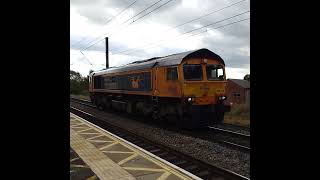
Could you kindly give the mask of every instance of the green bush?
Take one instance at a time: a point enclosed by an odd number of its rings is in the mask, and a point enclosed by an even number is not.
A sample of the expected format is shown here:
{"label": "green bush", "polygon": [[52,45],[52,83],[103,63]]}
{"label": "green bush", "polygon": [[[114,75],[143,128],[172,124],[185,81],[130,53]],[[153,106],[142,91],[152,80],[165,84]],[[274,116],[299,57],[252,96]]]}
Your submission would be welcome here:
{"label": "green bush", "polygon": [[231,111],[227,114],[232,115],[249,115],[250,113],[250,106],[245,104],[235,104],[231,106]]}
{"label": "green bush", "polygon": [[80,73],[70,70],[70,94],[80,95],[79,94],[87,95],[89,94],[88,89],[89,88],[88,79],[87,77],[82,77]]}

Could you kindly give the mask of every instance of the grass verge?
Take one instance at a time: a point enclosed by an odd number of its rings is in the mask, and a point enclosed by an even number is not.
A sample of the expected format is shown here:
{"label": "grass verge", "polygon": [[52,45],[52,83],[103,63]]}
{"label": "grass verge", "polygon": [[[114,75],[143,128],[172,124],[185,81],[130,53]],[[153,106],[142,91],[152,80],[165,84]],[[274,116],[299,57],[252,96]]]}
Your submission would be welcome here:
{"label": "grass verge", "polygon": [[243,126],[250,127],[250,107],[249,105],[241,104],[235,104],[231,106],[231,111],[226,113],[225,112],[224,123],[226,123],[233,124]]}

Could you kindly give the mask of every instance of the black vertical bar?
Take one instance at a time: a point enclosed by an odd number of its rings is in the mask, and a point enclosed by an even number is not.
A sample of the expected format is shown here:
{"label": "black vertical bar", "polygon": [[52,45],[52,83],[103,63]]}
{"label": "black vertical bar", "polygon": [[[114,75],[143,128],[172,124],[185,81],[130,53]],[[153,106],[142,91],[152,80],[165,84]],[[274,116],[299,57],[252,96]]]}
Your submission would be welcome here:
{"label": "black vertical bar", "polygon": [[106,47],[106,69],[110,68],[109,67],[109,54],[108,51],[109,53],[108,46],[108,37],[105,37]]}

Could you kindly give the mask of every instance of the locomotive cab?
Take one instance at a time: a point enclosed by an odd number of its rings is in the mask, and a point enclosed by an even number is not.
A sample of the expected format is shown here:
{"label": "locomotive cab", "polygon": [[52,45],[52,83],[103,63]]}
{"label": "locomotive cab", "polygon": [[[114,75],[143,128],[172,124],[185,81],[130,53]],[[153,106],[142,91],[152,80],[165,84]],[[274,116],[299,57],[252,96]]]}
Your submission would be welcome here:
{"label": "locomotive cab", "polygon": [[229,111],[229,107],[224,104],[224,101],[227,99],[225,90],[227,81],[226,80],[225,69],[224,64],[214,59],[199,58],[197,59],[192,59],[186,60],[180,65],[182,76],[182,82],[183,84],[182,89],[185,105],[184,112],[193,118],[196,118],[195,122],[202,122],[202,124],[219,123],[223,121],[224,112]]}

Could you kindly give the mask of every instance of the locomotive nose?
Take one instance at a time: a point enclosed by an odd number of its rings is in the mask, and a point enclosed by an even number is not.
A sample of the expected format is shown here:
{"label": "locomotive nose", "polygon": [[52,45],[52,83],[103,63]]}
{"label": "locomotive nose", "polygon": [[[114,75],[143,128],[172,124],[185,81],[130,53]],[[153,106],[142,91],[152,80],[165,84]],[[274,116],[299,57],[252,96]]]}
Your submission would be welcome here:
{"label": "locomotive nose", "polygon": [[208,96],[208,95],[210,88],[207,84],[204,84],[200,86],[200,90],[202,90],[202,94],[204,94],[201,96]]}

